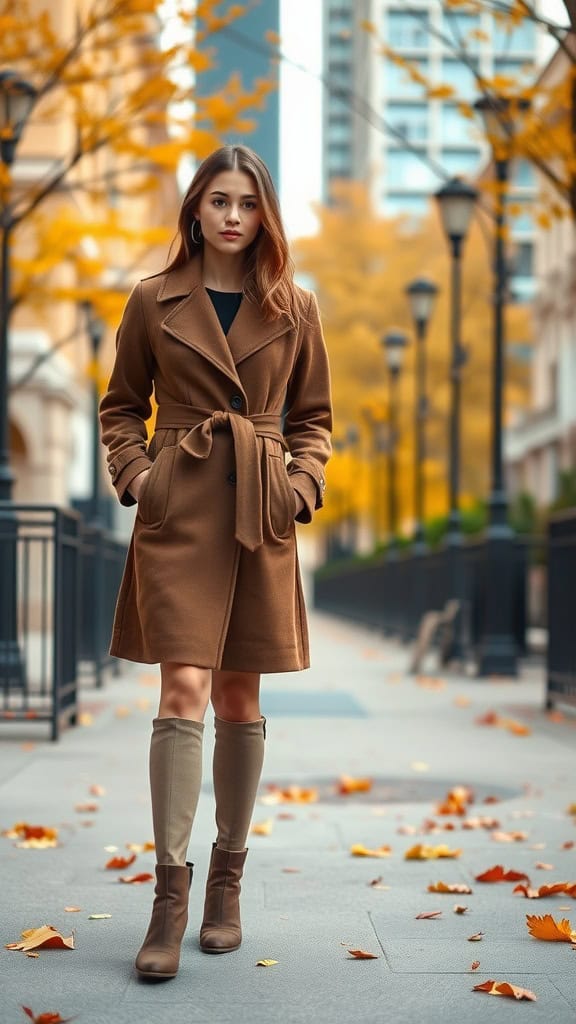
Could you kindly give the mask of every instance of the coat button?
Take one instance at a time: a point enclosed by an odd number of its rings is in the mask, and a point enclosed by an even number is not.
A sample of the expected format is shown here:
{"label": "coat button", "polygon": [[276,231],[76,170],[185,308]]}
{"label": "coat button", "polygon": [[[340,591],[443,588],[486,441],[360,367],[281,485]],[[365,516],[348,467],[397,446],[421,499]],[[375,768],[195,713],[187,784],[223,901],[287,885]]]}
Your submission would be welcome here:
{"label": "coat button", "polygon": [[239,394],[235,394],[231,396],[230,402],[231,408],[235,410],[240,410],[243,405],[243,401],[242,396],[238,395]]}
{"label": "coat button", "polygon": [[232,484],[230,485],[235,485],[237,481],[237,477],[236,472],[233,471],[228,474],[227,479],[228,483]]}
{"label": "coat button", "polygon": [[115,465],[111,464],[108,467],[109,474],[113,479],[117,474],[117,469]]}

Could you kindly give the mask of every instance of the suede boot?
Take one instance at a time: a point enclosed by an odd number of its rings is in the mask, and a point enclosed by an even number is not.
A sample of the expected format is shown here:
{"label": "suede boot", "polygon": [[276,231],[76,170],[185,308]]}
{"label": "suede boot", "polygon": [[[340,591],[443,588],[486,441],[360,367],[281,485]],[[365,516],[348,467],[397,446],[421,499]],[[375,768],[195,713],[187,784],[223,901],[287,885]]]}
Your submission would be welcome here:
{"label": "suede boot", "polygon": [[213,845],[207,882],[203,922],[200,934],[200,948],[206,953],[221,953],[238,949],[242,939],[239,900],[243,871],[247,854],[246,843],[262,769],[266,730],[266,721],[264,717],[252,722],[230,722],[216,717],[213,772],[216,809],[217,841]]}
{"label": "suede boot", "polygon": [[188,920],[188,896],[192,878],[193,865],[189,863],[185,865],[156,865],[156,877],[155,896],[150,924],[142,946],[136,958],[136,967],[139,977],[148,980],[160,980],[173,978],[178,970],[181,944]]}
{"label": "suede boot", "polygon": [[200,933],[200,949],[206,953],[223,953],[235,950],[241,945],[242,937],[239,902],[241,887],[240,883],[246,857],[248,851],[236,852],[221,850],[213,843],[205,900],[203,920]]}
{"label": "suede boot", "polygon": [[150,749],[150,781],[154,835],[157,861],[155,896],[150,924],[143,944],[136,959],[136,968],[140,977],[148,979],[164,979],[174,977],[178,970],[180,947],[188,919],[188,903],[193,865],[186,860],[186,856],[201,785],[203,723],[180,718],[156,718],[153,722],[153,730]]}

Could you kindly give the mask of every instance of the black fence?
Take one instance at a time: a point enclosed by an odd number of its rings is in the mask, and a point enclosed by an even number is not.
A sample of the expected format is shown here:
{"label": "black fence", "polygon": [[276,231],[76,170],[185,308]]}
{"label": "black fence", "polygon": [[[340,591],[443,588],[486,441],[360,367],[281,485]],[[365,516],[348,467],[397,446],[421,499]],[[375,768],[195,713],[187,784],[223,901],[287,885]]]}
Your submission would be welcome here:
{"label": "black fence", "polygon": [[76,724],[78,711],[78,689],[80,672],[100,686],[103,670],[111,661],[107,653],[116,594],[125,556],[125,546],[99,528],[85,526],[78,512],[51,506],[25,505],[0,502],[0,722],[36,721],[50,723],[52,739],[57,740],[62,724]]}
{"label": "black fence", "polygon": [[[486,575],[488,563],[486,540],[453,548],[441,548],[416,555],[399,553],[395,558],[385,557],[365,563],[333,563],[318,570],[314,579],[314,603],[318,608],[350,619],[410,642],[416,638],[423,615],[430,610],[442,611],[452,598],[460,597],[461,614],[458,631],[465,660],[478,665],[481,659],[480,653],[487,629],[488,599]],[[513,609],[513,638],[517,656],[523,656],[527,650],[527,590],[529,546],[521,540],[514,540],[507,561],[507,586]],[[454,580],[458,578],[458,593],[454,593]]]}
{"label": "black fence", "polygon": [[576,635],[573,594],[576,577],[576,508],[552,517],[549,524],[548,543],[548,654],[547,677],[547,707],[552,708],[556,701],[576,705]]}

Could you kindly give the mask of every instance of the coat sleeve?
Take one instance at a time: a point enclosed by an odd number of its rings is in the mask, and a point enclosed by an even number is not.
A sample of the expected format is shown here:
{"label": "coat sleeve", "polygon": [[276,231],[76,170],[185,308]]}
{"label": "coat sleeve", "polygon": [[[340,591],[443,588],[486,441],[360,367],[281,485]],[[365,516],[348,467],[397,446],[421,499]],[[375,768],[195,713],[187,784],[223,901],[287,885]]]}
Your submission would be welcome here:
{"label": "coat sleeve", "polygon": [[147,445],[146,421],[151,415],[151,397],[153,389],[154,358],[148,338],[142,304],[141,283],[133,289],[126,305],[116,338],[116,356],[107,391],[100,404],[100,416],[103,443],[108,449],[108,470],[122,505],[129,506],[136,503],[128,488],[133,479],[141,472],[150,468],[152,464],[146,453]]}
{"label": "coat sleeve", "polygon": [[321,326],[317,300],[312,292],[304,323],[302,341],[288,387],[284,428],[284,434],[292,457],[288,470],[292,485],[304,501],[304,508],[297,517],[297,521],[307,524],[311,521],[314,511],[322,507],[325,488],[324,468],[331,454],[332,411],[328,357]]}

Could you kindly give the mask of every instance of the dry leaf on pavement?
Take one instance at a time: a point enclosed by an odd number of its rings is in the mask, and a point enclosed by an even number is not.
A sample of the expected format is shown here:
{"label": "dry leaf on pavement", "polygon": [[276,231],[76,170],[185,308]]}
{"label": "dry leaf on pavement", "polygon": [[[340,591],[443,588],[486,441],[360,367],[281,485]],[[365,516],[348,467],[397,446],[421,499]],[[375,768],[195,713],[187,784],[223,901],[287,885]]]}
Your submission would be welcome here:
{"label": "dry leaf on pavement", "polygon": [[278,963],[278,961],[273,959],[263,959],[256,962],[256,966],[269,967]]}
{"label": "dry leaf on pavement", "polygon": [[65,912],[73,913],[80,912],[82,908],[77,906],[67,906],[63,908]]}
{"label": "dry leaf on pavement", "polygon": [[118,856],[113,857],[106,863],[105,868],[110,870],[117,869],[123,869],[131,865],[136,859],[136,854],[132,852],[132,855],[128,857]]}
{"label": "dry leaf on pavement", "polygon": [[466,883],[449,883],[449,884],[439,881],[439,882],[428,885],[427,890],[428,892],[441,893],[445,893],[472,894],[472,890]]}
{"label": "dry leaf on pavement", "polygon": [[367,792],[371,790],[373,783],[372,778],[356,778],[346,775],[341,775],[337,785],[338,792],[342,795],[346,795],[357,792]]}
{"label": "dry leaf on pavement", "polygon": [[419,920],[420,919],[436,919],[442,915],[442,911],[441,910],[437,911],[430,911],[422,912],[415,916],[415,919]]}
{"label": "dry leaf on pavement", "polygon": [[540,886],[537,890],[521,884],[517,885],[513,890],[513,893],[520,892],[526,897],[531,899],[548,897],[560,893],[562,893],[576,899],[576,882],[559,882]]}
{"label": "dry leaf on pavement", "polygon": [[482,941],[484,934],[484,933],[480,931],[468,937],[467,941]]}
{"label": "dry leaf on pavement", "polygon": [[441,858],[455,858],[461,855],[461,849],[451,849],[446,845],[442,844],[434,846],[423,844],[417,844],[405,852],[404,858],[408,860],[423,860]]}
{"label": "dry leaf on pavement", "polygon": [[22,1008],[27,1015],[34,1024],[66,1024],[76,1018],[64,1018],[57,1012],[50,1011],[41,1013],[37,1015],[28,1007],[22,1005]]}
{"label": "dry leaf on pavement", "polygon": [[469,908],[465,905],[456,904],[453,909],[454,913],[461,915],[467,912]]}
{"label": "dry leaf on pavement", "polygon": [[368,848],[362,844],[353,844],[350,850],[351,856],[380,858],[389,856],[392,851],[390,846],[386,845],[373,849]]}
{"label": "dry leaf on pavement", "polygon": [[74,949],[74,936],[63,937],[52,925],[45,925],[39,927],[22,931],[20,941],[15,943],[6,944],[5,948],[12,950],[25,951],[43,948],[63,948]]}
{"label": "dry leaf on pavement", "polygon": [[537,939],[545,941],[560,941],[576,943],[576,931],[572,930],[572,925],[568,919],[563,919],[558,922],[551,915],[547,914],[542,916],[530,915],[526,915],[526,921],[530,934]]}
{"label": "dry leaf on pavement", "polygon": [[491,840],[498,842],[517,842],[526,840],[528,837],[528,833],[524,831],[495,831],[491,833]]}
{"label": "dry leaf on pavement", "polygon": [[126,843],[126,848],[131,851],[135,853],[148,852],[153,852],[155,849],[155,843],[152,841],[147,841],[143,843]]}
{"label": "dry leaf on pavement", "polygon": [[526,874],[512,870],[505,871],[503,865],[496,865],[475,877],[476,881],[489,883],[518,881],[516,882],[526,881],[529,885],[530,881]]}
{"label": "dry leaf on pavement", "polygon": [[121,876],[117,879],[120,883],[133,884],[140,884],[145,883],[150,881],[154,881],[154,875],[147,873],[141,873],[136,875],[126,876]]}
{"label": "dry leaf on pavement", "polygon": [[350,958],[355,959],[374,959],[379,958],[379,955],[366,951],[358,949],[348,949],[348,953],[350,954]]}
{"label": "dry leaf on pavement", "polygon": [[100,808],[99,804],[93,803],[80,803],[75,806],[75,810],[80,813],[93,813],[98,812]]}
{"label": "dry leaf on pavement", "polygon": [[555,870],[554,865],[545,862],[537,861],[534,865],[536,869],[545,870]]}
{"label": "dry leaf on pavement", "polygon": [[90,795],[100,797],[105,795],[106,791],[105,787],[99,784],[92,784],[89,788]]}
{"label": "dry leaf on pavement", "polygon": [[473,987],[473,991],[483,991],[490,995],[510,997],[520,1000],[524,999],[533,1001],[537,1001],[537,996],[531,991],[511,984],[507,982],[498,982],[490,980]]}
{"label": "dry leaf on pavement", "polygon": [[474,960],[476,961],[473,961],[470,967],[471,970],[474,971],[478,969],[480,965],[480,961]]}
{"label": "dry leaf on pavement", "polygon": [[274,822],[273,823],[273,819],[267,819],[267,820],[260,822],[254,824],[251,829],[251,833],[257,835],[270,835],[272,831]]}

